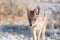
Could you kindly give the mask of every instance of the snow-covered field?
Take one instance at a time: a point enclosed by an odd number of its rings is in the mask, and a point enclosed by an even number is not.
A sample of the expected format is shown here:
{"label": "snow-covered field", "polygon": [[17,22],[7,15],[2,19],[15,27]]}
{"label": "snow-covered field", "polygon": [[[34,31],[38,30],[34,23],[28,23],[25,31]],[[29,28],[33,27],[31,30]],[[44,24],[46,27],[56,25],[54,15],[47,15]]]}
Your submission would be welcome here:
{"label": "snow-covered field", "polygon": [[[29,29],[29,26],[21,25],[2,25],[4,26],[0,26],[0,40],[32,40]],[[52,32],[47,29],[45,36],[46,34],[46,40],[60,40],[60,31],[57,29],[54,30],[54,32]],[[42,39],[41,38],[41,40],[42,40]]]}

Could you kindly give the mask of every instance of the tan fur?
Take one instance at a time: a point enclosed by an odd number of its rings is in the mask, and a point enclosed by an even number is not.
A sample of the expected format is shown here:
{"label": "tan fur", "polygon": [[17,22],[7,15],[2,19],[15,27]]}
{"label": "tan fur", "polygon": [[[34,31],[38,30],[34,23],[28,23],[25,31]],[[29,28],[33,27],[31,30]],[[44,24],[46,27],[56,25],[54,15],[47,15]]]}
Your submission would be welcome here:
{"label": "tan fur", "polygon": [[[40,7],[36,6],[38,7],[33,10],[31,10],[27,7],[28,18],[30,26],[31,26],[30,31],[31,29],[31,33],[33,40],[40,40],[40,36],[42,32],[42,40],[45,40],[45,35],[46,27],[48,22],[48,18],[46,14],[45,15],[44,20],[39,19],[42,18],[40,14],[41,13],[37,11],[39,8]],[[38,12],[39,14],[37,16],[36,12]],[[39,9],[39,11],[40,11],[40,10]],[[35,20],[34,21],[34,19],[35,19]]]}

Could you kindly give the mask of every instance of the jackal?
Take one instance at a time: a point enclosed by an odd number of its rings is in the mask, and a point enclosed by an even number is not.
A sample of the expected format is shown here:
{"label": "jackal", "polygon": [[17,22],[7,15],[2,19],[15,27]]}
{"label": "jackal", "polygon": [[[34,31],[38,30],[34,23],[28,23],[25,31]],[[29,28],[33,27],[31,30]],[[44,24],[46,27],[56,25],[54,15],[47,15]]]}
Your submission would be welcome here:
{"label": "jackal", "polygon": [[43,14],[45,15],[43,19],[42,16],[40,14],[40,6],[38,6],[34,9],[33,10],[27,6],[26,9],[27,7],[27,14],[30,26],[31,26],[30,29],[33,40],[40,40],[40,36],[42,32],[42,40],[45,40],[45,35],[46,27],[48,22],[48,18],[46,13]]}

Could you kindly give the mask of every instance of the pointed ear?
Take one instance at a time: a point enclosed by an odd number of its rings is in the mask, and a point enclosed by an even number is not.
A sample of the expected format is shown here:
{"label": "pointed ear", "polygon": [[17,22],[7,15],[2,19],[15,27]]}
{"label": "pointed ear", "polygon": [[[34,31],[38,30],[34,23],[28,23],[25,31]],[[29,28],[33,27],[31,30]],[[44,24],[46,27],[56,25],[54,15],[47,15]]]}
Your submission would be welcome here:
{"label": "pointed ear", "polygon": [[29,14],[30,12],[31,10],[32,12],[32,7],[28,5],[26,5],[26,9]]}
{"label": "pointed ear", "polygon": [[40,12],[40,6],[38,6],[34,9],[34,13],[36,13],[38,15]]}

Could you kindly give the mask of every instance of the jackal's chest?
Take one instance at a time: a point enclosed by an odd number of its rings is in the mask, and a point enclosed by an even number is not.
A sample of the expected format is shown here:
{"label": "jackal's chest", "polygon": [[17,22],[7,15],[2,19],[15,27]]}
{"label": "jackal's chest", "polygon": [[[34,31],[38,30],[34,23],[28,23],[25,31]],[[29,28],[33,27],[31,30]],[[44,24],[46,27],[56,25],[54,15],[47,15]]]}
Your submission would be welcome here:
{"label": "jackal's chest", "polygon": [[34,22],[36,23],[32,24],[32,27],[36,27],[41,28],[43,23],[44,18],[40,18],[40,17]]}

